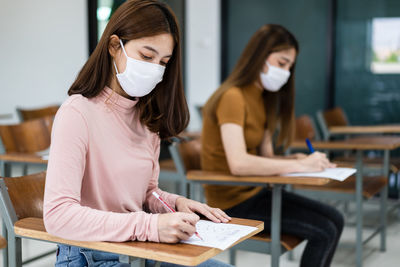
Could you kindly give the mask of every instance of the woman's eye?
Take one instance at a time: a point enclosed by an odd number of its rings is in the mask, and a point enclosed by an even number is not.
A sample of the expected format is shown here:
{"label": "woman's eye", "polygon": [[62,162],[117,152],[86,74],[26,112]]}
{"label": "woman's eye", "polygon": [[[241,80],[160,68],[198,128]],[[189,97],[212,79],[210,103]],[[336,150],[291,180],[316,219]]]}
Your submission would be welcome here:
{"label": "woman's eye", "polygon": [[285,63],[283,63],[279,62],[279,66],[282,67],[286,66],[285,65]]}
{"label": "woman's eye", "polygon": [[143,54],[141,54],[142,58],[146,60],[151,60],[154,59],[150,56],[147,56]]}
{"label": "woman's eye", "polygon": [[165,62],[161,61],[160,64],[162,66],[166,66],[167,64],[167,62]]}

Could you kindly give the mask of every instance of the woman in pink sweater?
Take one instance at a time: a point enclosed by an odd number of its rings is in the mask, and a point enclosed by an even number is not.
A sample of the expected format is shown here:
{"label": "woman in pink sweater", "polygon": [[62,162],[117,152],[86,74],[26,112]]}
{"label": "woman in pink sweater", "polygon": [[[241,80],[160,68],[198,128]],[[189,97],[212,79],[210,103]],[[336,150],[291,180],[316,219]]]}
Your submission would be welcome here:
{"label": "woman in pink sweater", "polygon": [[[44,205],[44,219],[46,230],[51,234],[72,240],[93,241],[120,241],[135,240],[172,243],[187,239],[195,232],[195,225],[199,218],[194,212],[202,214],[215,222],[227,222],[230,218],[222,211],[183,197],[162,191],[158,187],[160,139],[176,136],[187,126],[189,115],[182,84],[179,29],[173,12],[166,5],[154,0],[135,0],[125,2],[111,18],[95,50],[81,70],[68,92],[70,96],[62,105],[56,116],[52,132],[52,140],[46,182]],[[118,255],[59,245],[56,266],[126,266],[118,262]],[[169,213],[151,193],[157,193],[179,212]],[[228,266],[223,263],[208,261],[201,266]]]}

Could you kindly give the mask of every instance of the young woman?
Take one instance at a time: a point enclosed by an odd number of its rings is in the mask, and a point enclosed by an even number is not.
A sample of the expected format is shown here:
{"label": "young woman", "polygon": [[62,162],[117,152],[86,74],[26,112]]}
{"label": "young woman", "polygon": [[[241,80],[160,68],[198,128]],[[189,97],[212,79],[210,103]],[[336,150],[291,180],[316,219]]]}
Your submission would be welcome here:
{"label": "young woman", "polygon": [[[95,50],[81,70],[68,92],[70,96],[62,105],[56,116],[52,132],[52,140],[46,182],[44,206],[44,220],[47,232],[67,239],[91,241],[120,241],[135,240],[172,243],[187,239],[195,232],[195,225],[199,218],[195,213],[203,214],[214,222],[226,222],[230,219],[222,210],[163,191],[158,188],[160,139],[175,136],[185,128],[189,119],[188,109],[183,92],[181,74],[181,55],[179,31],[175,16],[166,5],[154,0],[132,0],[123,4],[111,18]],[[59,245],[56,266],[129,266],[118,262],[118,255]],[[169,213],[151,193],[156,192],[179,212]],[[228,266],[211,260],[200,266]]]}
{"label": "young woman", "polygon": [[[296,57],[298,53],[298,44],[294,36],[281,26],[275,25],[264,25],[253,36],[247,45],[234,69],[228,78],[206,103],[203,110],[202,151],[202,169],[210,171],[226,171],[236,175],[275,175],[293,172],[311,172],[334,166],[323,153],[316,152],[310,155],[298,154],[287,157],[274,156],[272,137],[279,128],[278,145],[288,145],[293,134],[294,110],[294,73]],[[318,202],[287,192],[283,192],[282,201],[282,232],[298,236],[308,240],[301,262],[301,266],[312,267],[329,266],[343,228],[343,217],[336,209]],[[256,187],[240,186],[222,186],[210,185],[204,187],[208,204],[222,208],[228,215],[260,220],[264,220],[266,229],[270,228],[270,210],[271,190]]]}

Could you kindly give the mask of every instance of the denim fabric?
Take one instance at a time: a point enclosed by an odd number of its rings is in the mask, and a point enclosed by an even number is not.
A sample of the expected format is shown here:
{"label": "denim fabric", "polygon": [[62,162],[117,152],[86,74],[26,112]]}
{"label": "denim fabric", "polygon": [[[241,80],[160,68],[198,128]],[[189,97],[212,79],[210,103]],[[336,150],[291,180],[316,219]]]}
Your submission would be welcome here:
{"label": "denim fabric", "polygon": [[[296,194],[287,192],[283,190],[282,195],[281,232],[285,234],[295,235],[308,241],[302,256],[300,267],[329,267],[335,251],[341,234],[343,229],[344,221],[342,214],[333,207],[301,196]],[[270,189],[264,189],[251,198],[225,211],[229,216],[238,217],[264,221],[264,229],[269,232],[271,228],[271,211],[272,193]]]}
{"label": "denim fabric", "polygon": [[[70,246],[62,245],[58,245],[57,258],[56,262],[55,267],[130,267],[130,264],[124,263],[119,263],[119,255],[111,253],[104,252],[86,249]],[[209,260],[197,266],[199,267],[232,267],[231,265],[223,263],[218,261],[213,260]],[[167,263],[162,263],[160,267],[178,267],[182,265],[178,265]],[[155,262],[147,260],[146,263],[146,267],[150,267],[154,266]]]}
{"label": "denim fabric", "polygon": [[92,250],[71,246],[62,245],[58,245],[57,259],[55,266],[58,267],[130,267],[129,264],[119,262],[119,255],[110,253]]}

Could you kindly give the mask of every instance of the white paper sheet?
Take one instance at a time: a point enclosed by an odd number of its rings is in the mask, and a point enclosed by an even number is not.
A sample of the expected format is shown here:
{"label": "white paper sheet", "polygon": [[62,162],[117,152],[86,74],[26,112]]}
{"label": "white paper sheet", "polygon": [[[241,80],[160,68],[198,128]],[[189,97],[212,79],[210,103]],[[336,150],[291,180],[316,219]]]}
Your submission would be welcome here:
{"label": "white paper sheet", "polygon": [[258,229],[255,227],[245,226],[236,224],[216,223],[209,221],[204,220],[200,220],[196,225],[197,232],[204,240],[199,239],[195,234],[187,240],[180,242],[190,244],[218,248],[224,250],[231,246],[231,245],[244,236],[245,236]]}
{"label": "white paper sheet", "polygon": [[329,178],[334,180],[343,181],[356,172],[356,169],[350,168],[328,168],[321,172],[301,173],[293,173],[283,175],[285,176],[293,176],[298,177],[296,176],[312,177],[316,177]]}
{"label": "white paper sheet", "polygon": [[36,155],[41,156],[42,159],[44,160],[48,160],[49,158],[49,148],[46,149],[41,151],[37,151],[36,154]]}

